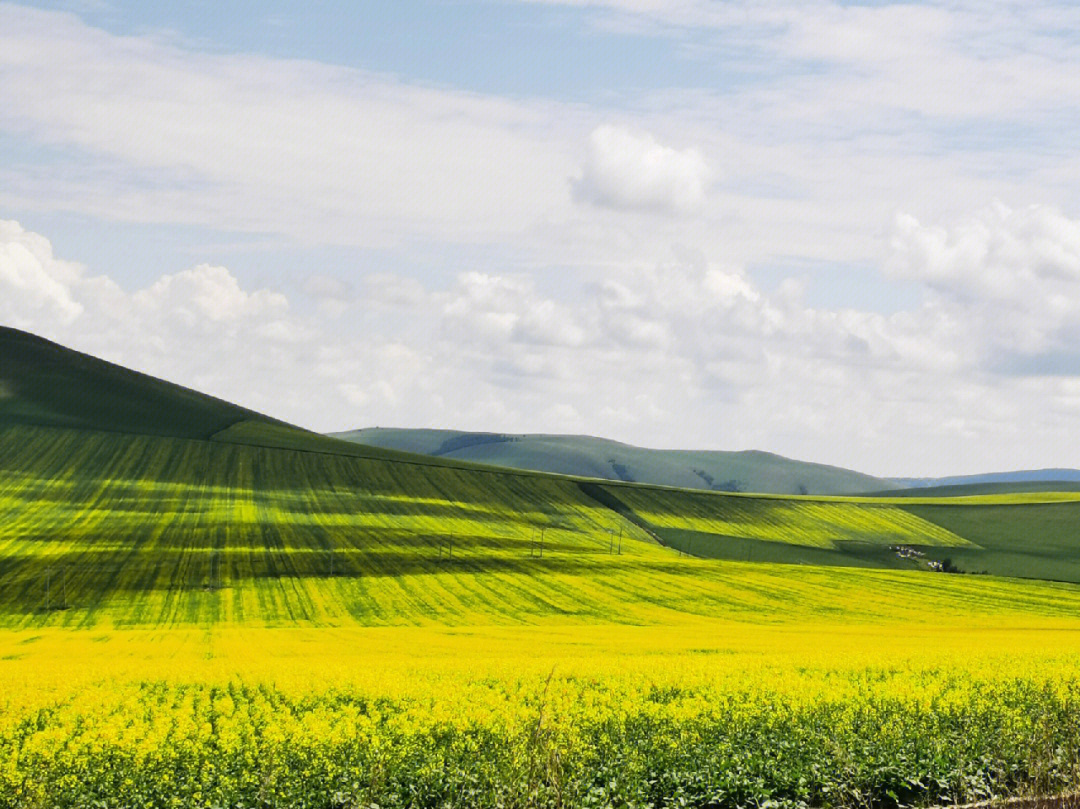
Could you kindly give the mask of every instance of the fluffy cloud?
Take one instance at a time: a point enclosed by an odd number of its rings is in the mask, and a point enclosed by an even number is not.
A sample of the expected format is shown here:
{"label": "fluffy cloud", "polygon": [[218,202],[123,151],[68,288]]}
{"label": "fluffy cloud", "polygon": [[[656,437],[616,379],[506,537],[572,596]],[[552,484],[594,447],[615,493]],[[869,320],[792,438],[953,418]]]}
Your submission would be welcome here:
{"label": "fluffy cloud", "polygon": [[241,289],[237,280],[226,267],[201,264],[191,269],[162,277],[148,288],[135,293],[132,302],[139,311],[157,316],[165,312],[189,325],[202,321],[214,324],[234,323],[240,321],[279,317],[287,309],[288,303],[284,295],[263,289],[251,292]]}
{"label": "fluffy cloud", "polygon": [[[1009,32],[969,5],[943,7],[734,3],[600,0],[580,3],[638,19],[641,32],[688,38],[675,61],[685,85],[658,92],[616,87],[608,102],[575,104],[524,93],[510,99],[424,83],[429,77],[395,77],[312,62],[201,50],[171,37],[114,36],[71,15],[0,4],[0,124],[20,159],[0,162],[0,205],[11,211],[68,211],[118,222],[161,222],[264,234],[277,244],[342,244],[406,250],[418,242],[452,249],[464,243],[517,267],[666,260],[674,244],[707,251],[748,267],[786,257],[867,263],[878,259],[877,236],[897,208],[944,220],[994,197],[1067,203],[1080,179],[1080,162],[1066,137],[1080,103],[1080,74],[1068,22],[1037,4],[1014,5]],[[684,59],[738,60],[737,80],[716,83],[716,70],[688,71]],[[639,228],[610,209],[674,211]],[[575,25],[607,16],[559,14],[560,24]],[[435,257],[433,273],[463,266]],[[326,299],[327,312],[340,311],[339,300]],[[476,269],[498,272],[493,261]],[[709,184],[709,169],[724,181]]]}
{"label": "fluffy cloud", "polygon": [[82,266],[54,258],[50,242],[40,235],[24,230],[16,221],[0,221],[0,317],[17,326],[70,332],[92,323],[116,329],[128,329],[146,336],[167,330],[224,334],[243,328],[281,324],[270,331],[287,334],[288,302],[283,294],[264,289],[248,291],[241,288],[237,279],[225,267],[203,264],[174,274],[161,276],[147,288],[128,293],[107,276],[88,276]]}
{"label": "fluffy cloud", "polygon": [[1080,283],[1080,223],[1047,206],[1032,206],[1017,211],[998,203],[976,216],[951,228],[922,226],[912,215],[898,215],[892,245],[895,255],[887,268],[896,276],[923,281],[944,292],[1014,300],[1030,292],[1043,293],[1049,283]]}
{"label": "fluffy cloud", "polygon": [[[692,257],[661,264],[626,264],[561,298],[543,292],[528,276],[462,272],[447,290],[397,282],[384,272],[360,280],[361,293],[342,302],[346,314],[329,324],[318,308],[300,312],[277,290],[250,288],[224,267],[203,265],[167,275],[134,292],[53,256],[48,241],[9,222],[0,225],[0,316],[51,338],[310,427],[330,430],[377,424],[514,431],[581,431],[659,446],[761,448],[880,473],[961,472],[996,467],[1068,464],[1080,398],[1080,366],[1073,346],[1080,344],[1080,277],[1075,264],[1076,222],[1051,209],[1011,210],[998,206],[958,225],[940,228],[900,218],[891,245],[890,271],[928,284],[924,302],[895,314],[807,306],[796,283],[766,292],[738,267]],[[983,283],[986,273],[1022,280]],[[998,293],[1003,286],[1024,291],[1020,298]],[[36,257],[31,270],[17,245]],[[325,292],[334,285],[320,282],[311,292]]]}
{"label": "fluffy cloud", "polygon": [[678,213],[696,210],[704,204],[710,175],[709,165],[699,151],[692,148],[681,151],[661,144],[650,134],[633,132],[619,127],[604,125],[595,129],[589,136],[587,157],[580,178],[573,181],[572,187],[577,198],[612,208],[654,210]]}
{"label": "fluffy cloud", "polygon": [[52,253],[51,244],[38,234],[27,232],[15,222],[0,220],[0,292],[0,320],[18,326],[51,319],[63,324],[69,324],[82,313],[82,305],[73,298],[69,286],[70,282],[79,277],[81,270],[77,265],[57,260]]}
{"label": "fluffy cloud", "polygon": [[910,215],[899,215],[891,242],[893,255],[885,267],[892,275],[925,283],[934,293],[930,304],[941,320],[954,324],[952,343],[968,342],[972,360],[993,367],[1029,373],[1080,372],[1080,223],[1047,206],[1033,206],[1015,210],[999,203],[971,218],[949,227],[924,225]]}
{"label": "fluffy cloud", "polygon": [[518,343],[570,347],[581,346],[589,340],[592,329],[591,318],[539,295],[530,279],[509,278],[468,271],[460,275],[453,289],[443,297],[444,327],[452,338],[470,342],[480,339],[485,346],[493,347],[503,343]]}
{"label": "fluffy cloud", "polygon": [[[271,397],[252,398],[244,386],[261,370],[266,373],[280,347],[300,343],[311,333],[290,313],[288,301],[283,294],[265,289],[245,290],[226,267],[203,265],[159,278],[145,288],[128,292],[107,276],[90,276],[82,266],[55,258],[49,240],[20,226],[17,222],[0,220],[0,322],[19,327],[127,365],[250,404],[256,401],[268,409],[274,409]],[[223,368],[217,367],[221,357],[227,358]]]}

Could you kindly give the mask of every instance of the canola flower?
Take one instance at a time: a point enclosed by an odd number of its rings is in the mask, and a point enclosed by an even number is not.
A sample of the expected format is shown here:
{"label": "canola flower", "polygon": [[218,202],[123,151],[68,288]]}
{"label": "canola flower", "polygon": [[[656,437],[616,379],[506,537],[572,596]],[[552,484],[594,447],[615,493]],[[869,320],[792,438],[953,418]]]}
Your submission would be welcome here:
{"label": "canola flower", "polygon": [[664,627],[277,629],[3,633],[0,644],[0,806],[185,806],[425,807],[894,806],[958,802],[1001,795],[1056,792],[1076,786],[1080,770],[1080,627],[1068,623],[944,629],[898,625],[846,628],[813,624],[773,627],[707,621]]}

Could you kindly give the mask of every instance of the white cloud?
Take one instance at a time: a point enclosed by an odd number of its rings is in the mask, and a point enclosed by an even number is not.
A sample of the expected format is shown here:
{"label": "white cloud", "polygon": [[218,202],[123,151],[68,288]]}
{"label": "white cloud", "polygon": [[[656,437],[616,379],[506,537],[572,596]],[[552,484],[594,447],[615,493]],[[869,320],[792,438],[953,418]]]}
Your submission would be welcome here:
{"label": "white cloud", "polygon": [[25,231],[17,222],[0,220],[0,320],[17,325],[28,325],[38,320],[52,318],[63,324],[69,324],[82,313],[82,307],[71,295],[67,284],[81,274],[79,266],[54,259],[50,243],[39,235]]}
{"label": "white cloud", "polygon": [[[251,288],[223,266],[202,265],[161,277],[136,292],[54,257],[48,241],[9,222],[0,224],[0,256],[9,256],[12,245],[31,244],[42,260],[36,270],[79,310],[73,319],[56,307],[26,307],[37,293],[0,279],[0,300],[25,317],[16,324],[78,348],[317,429],[343,429],[367,425],[435,426],[508,431],[584,431],[653,446],[756,448],[883,473],[945,473],[1009,467],[1068,465],[1079,418],[1080,366],[1066,352],[1080,341],[1080,278],[1074,266],[1076,221],[1050,209],[1007,209],[999,205],[957,225],[943,228],[902,220],[893,239],[894,271],[934,281],[922,305],[893,314],[807,306],[796,283],[767,293],[737,267],[692,256],[662,264],[624,264],[568,296],[545,295],[529,277],[464,271],[447,291],[408,284],[408,295],[398,295],[383,274],[358,282],[357,289],[391,289],[387,296],[359,294],[345,303],[347,314],[331,324],[318,312],[298,313],[278,290]],[[1003,297],[971,280],[988,268],[1025,278],[1021,298]],[[960,241],[984,247],[949,248]]]}
{"label": "white cloud", "polygon": [[974,344],[971,350],[979,361],[989,366],[1033,371],[1039,367],[1080,374],[1080,245],[1080,222],[1048,206],[1035,206],[1015,210],[999,203],[951,227],[921,225],[912,215],[899,215],[892,240],[893,258],[885,267],[894,275],[923,282],[935,292],[932,305],[941,320],[953,323],[952,329]]}
{"label": "white cloud", "polygon": [[[788,3],[612,2],[582,4],[634,17],[647,30],[683,38],[679,53],[688,59],[737,60],[733,81],[716,83],[713,69],[668,90],[646,93],[623,87],[604,103],[573,103],[529,97],[503,98],[330,65],[233,53],[206,53],[169,39],[114,36],[63,14],[0,5],[0,131],[47,157],[0,161],[0,205],[11,211],[72,211],[113,221],[178,223],[262,234],[277,244],[346,244],[406,251],[419,242],[445,248],[474,244],[477,255],[506,258],[475,267],[481,272],[667,261],[674,245],[684,245],[747,267],[793,258],[868,264],[881,260],[879,234],[897,208],[945,220],[994,197],[1071,204],[1080,166],[1063,132],[1071,131],[1070,110],[1080,109],[1080,64],[1052,31],[1070,32],[1069,21],[1023,4],[1010,7],[1011,31],[1003,32],[973,6],[876,8]],[[436,248],[428,263],[445,278],[462,267]],[[612,209],[673,211],[648,221],[612,213]],[[341,299],[324,298],[324,312],[340,317]],[[595,20],[605,14],[561,15],[566,20]]]}
{"label": "white cloud", "polygon": [[591,320],[550,299],[544,299],[537,293],[530,279],[510,278],[466,271],[460,275],[454,288],[443,297],[444,327],[451,338],[467,342],[480,341],[484,346],[495,347],[502,344],[513,343],[571,347],[584,345],[592,336]]}
{"label": "white cloud", "polygon": [[75,16],[4,5],[0,14],[0,127],[55,148],[77,150],[78,172],[16,175],[6,183],[8,196],[49,197],[49,205],[135,221],[185,222],[242,230],[280,233],[306,241],[386,246],[416,235],[461,241],[518,231],[570,201],[564,179],[574,168],[554,132],[575,128],[573,111],[541,102],[526,103],[404,83],[386,76],[311,62],[191,51],[151,38],[115,36],[82,24]]}
{"label": "white cloud", "polygon": [[381,272],[366,275],[363,283],[365,300],[388,306],[407,307],[420,303],[424,297],[426,292],[422,284],[414,279],[404,277],[390,273]]}
{"label": "white cloud", "polygon": [[351,285],[343,279],[324,273],[314,273],[307,276],[301,284],[301,290],[306,294],[318,299],[339,300],[344,300],[351,297],[352,292]]}
{"label": "white cloud", "polygon": [[674,212],[690,212],[700,208],[705,201],[710,174],[709,166],[700,152],[692,148],[680,150],[660,144],[651,134],[634,132],[616,126],[605,125],[595,128],[589,137],[587,157],[580,177],[572,182],[575,195],[580,199],[618,209],[638,209]]}
{"label": "white cloud", "polygon": [[[729,122],[743,121],[761,133],[762,114],[808,133],[887,132],[898,125],[916,138],[926,137],[926,119],[944,122],[1006,120],[1027,126],[1038,120],[1054,121],[1062,113],[1064,100],[1080,97],[1077,42],[1080,36],[1074,7],[1068,2],[951,3],[942,1],[874,3],[681,0],[674,2],[643,0],[523,0],[595,10],[584,18],[603,30],[674,39],[684,54],[705,63],[732,60],[732,75],[755,78],[748,93],[736,92],[726,105]],[[909,114],[924,118],[913,127]]]}
{"label": "white cloud", "polygon": [[163,275],[147,287],[129,293],[107,276],[89,276],[81,265],[55,258],[48,239],[24,229],[16,222],[0,220],[0,322],[31,331],[120,363],[248,404],[275,409],[268,387],[265,396],[252,398],[245,385],[260,388],[252,381],[261,373],[271,373],[276,352],[310,338],[310,330],[290,315],[288,301],[283,294],[265,289],[245,290],[227,268],[203,264],[171,275]]}
{"label": "white cloud", "polygon": [[142,313],[157,315],[167,313],[190,325],[202,320],[216,324],[273,317],[285,311],[289,305],[283,294],[264,290],[249,292],[241,289],[237,280],[226,267],[201,264],[191,269],[162,277],[149,288],[135,293],[132,304]]}
{"label": "white cloud", "polygon": [[898,215],[892,244],[895,254],[887,269],[897,276],[925,282],[938,289],[956,294],[971,294],[1011,300],[1055,282],[1080,282],[1080,223],[1047,206],[1031,206],[1017,211],[997,203],[975,217],[951,228],[922,226],[912,215]]}

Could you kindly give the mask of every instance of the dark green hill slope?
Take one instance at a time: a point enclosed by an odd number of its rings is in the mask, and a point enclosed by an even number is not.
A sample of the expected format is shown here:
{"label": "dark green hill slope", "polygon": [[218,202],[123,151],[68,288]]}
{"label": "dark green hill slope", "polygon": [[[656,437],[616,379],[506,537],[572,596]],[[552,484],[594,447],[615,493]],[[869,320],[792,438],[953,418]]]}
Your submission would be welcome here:
{"label": "dark green hill slope", "polygon": [[717,491],[734,491],[797,494],[844,494],[887,490],[897,485],[888,481],[837,467],[798,461],[762,451],[725,452],[645,449],[605,439],[586,436],[546,435],[514,435],[452,431],[373,428],[334,434],[334,437],[369,445],[493,465],[586,477]]}
{"label": "dark green hill slope", "polygon": [[409,461],[441,466],[471,466],[458,461],[414,457],[409,453],[346,442],[306,430],[197,391],[85,354],[23,331],[0,326],[0,429],[17,425],[64,428],[99,432],[219,441],[226,443],[327,453],[354,457]]}
{"label": "dark green hill slope", "polygon": [[22,331],[0,327],[0,425],[19,423],[188,438],[207,438],[237,422],[250,419],[271,420],[238,406],[206,395],[72,350]]}

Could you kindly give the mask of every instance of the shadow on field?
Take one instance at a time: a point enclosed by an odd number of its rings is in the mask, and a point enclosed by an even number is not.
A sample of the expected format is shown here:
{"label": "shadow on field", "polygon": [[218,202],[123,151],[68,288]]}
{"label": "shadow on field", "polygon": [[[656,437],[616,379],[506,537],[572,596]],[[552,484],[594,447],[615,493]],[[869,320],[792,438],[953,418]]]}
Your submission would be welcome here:
{"label": "shadow on field", "polygon": [[111,596],[145,592],[176,592],[261,587],[260,582],[296,580],[341,581],[428,575],[537,574],[572,575],[595,574],[603,565],[618,564],[620,568],[635,567],[633,560],[575,546],[548,545],[540,558],[523,542],[515,548],[484,552],[481,544],[453,548],[428,546],[418,550],[397,549],[326,551],[291,550],[278,552],[261,550],[226,549],[154,554],[152,560],[142,560],[138,554],[83,553],[42,556],[19,556],[0,559],[0,610],[21,613],[69,608],[90,608]]}
{"label": "shadow on field", "polygon": [[156,506],[158,499],[184,503],[227,501],[241,493],[256,500],[302,513],[314,508],[329,514],[374,513],[428,512],[432,507],[452,510],[471,507],[505,509],[510,501],[522,505],[537,500],[537,486],[542,486],[542,512],[586,505],[572,483],[520,470],[496,468],[459,468],[408,461],[379,459],[161,437],[97,434],[89,441],[79,433],[9,435],[0,449],[0,470],[37,476],[43,490],[63,491],[66,503],[94,501],[111,507],[119,501]]}
{"label": "shadow on field", "polygon": [[[47,564],[105,563],[128,563],[140,556],[175,561],[176,557],[207,554],[247,555],[265,553],[298,556],[338,553],[363,555],[398,552],[422,555],[429,551],[439,554],[439,549],[466,552],[500,552],[529,554],[534,545],[527,525],[519,536],[502,536],[462,532],[433,534],[405,530],[383,529],[352,530],[339,527],[304,526],[300,529],[272,524],[256,525],[239,535],[234,526],[227,525],[193,526],[159,533],[154,526],[135,527],[120,538],[112,531],[71,529],[61,537],[51,534],[22,535],[17,540],[19,546],[0,557],[0,576],[7,565],[27,562],[44,555]],[[543,543],[544,554],[608,551],[610,539],[564,528],[546,528]],[[61,543],[71,550],[56,552]]]}

